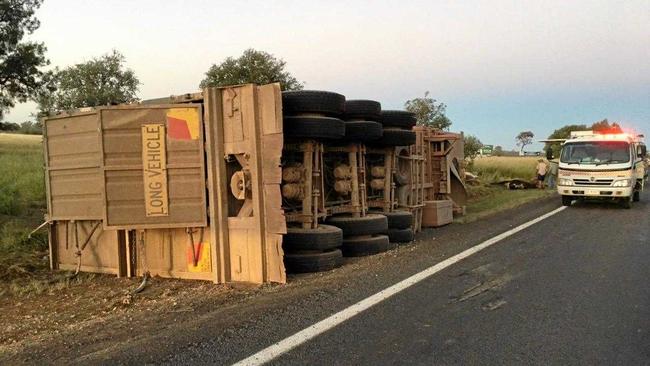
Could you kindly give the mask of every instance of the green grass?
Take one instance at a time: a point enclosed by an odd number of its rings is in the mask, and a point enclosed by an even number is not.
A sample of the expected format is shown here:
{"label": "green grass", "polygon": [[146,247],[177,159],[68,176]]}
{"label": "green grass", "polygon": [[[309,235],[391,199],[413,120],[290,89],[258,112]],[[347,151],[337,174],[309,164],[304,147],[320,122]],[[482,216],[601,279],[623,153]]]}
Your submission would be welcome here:
{"label": "green grass", "polygon": [[533,180],[536,174],[535,170],[539,157],[487,157],[476,159],[472,165],[467,170],[478,175],[480,184],[468,187],[468,194],[469,198],[465,215],[456,219],[455,222],[464,223],[474,221],[494,214],[541,198],[550,196],[554,194],[553,190],[528,189],[524,190],[507,190],[504,186],[491,184],[503,180],[517,178],[527,180]]}
{"label": "green grass", "polygon": [[41,137],[32,135],[0,134],[0,280],[6,280],[32,273],[47,266],[47,261],[42,258],[47,255],[46,239],[44,233],[39,233],[29,240],[27,237],[28,233],[42,222],[45,211],[45,199],[43,169],[43,158]]}
{"label": "green grass", "polygon": [[469,187],[470,199],[469,197],[465,215],[454,220],[459,223],[465,223],[474,221],[497,213],[509,209],[514,208],[529,202],[542,198],[552,196],[555,192],[552,190],[529,189],[525,190],[508,190],[500,186],[480,186],[476,187]]}

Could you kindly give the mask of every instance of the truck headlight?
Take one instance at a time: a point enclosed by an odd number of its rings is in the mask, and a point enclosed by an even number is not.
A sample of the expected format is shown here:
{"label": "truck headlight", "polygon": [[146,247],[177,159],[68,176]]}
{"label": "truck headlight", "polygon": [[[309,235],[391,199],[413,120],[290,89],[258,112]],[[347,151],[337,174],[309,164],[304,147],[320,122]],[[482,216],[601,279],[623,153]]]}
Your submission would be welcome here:
{"label": "truck headlight", "polygon": [[631,182],[631,180],[629,179],[620,179],[622,180],[617,180],[613,182],[612,186],[615,187],[629,187]]}
{"label": "truck headlight", "polygon": [[564,178],[560,178],[558,182],[558,185],[563,186],[573,186],[573,180],[571,179]]}

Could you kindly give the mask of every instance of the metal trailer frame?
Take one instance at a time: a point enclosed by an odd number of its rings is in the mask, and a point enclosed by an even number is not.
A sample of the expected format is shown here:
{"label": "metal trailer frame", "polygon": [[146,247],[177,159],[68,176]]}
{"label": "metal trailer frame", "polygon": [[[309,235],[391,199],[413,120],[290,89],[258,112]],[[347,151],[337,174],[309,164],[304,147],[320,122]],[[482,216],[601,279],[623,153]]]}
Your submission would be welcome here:
{"label": "metal trailer frame", "polygon": [[[340,214],[349,214],[354,217],[358,217],[365,216],[367,212],[367,198],[365,188],[365,178],[366,174],[365,161],[365,146],[359,143],[337,144],[330,144],[328,143],[324,145],[323,158],[325,172],[323,174],[325,191],[324,198],[325,206],[325,210],[328,216]],[[349,175],[344,178],[336,178],[333,171],[340,166],[346,166],[350,168]],[[345,185],[350,187],[348,194],[342,195],[337,191],[335,186],[330,183],[336,183],[333,181],[343,181]],[[331,160],[337,160],[342,164],[330,166]],[[337,198],[332,201],[333,196]]]}
{"label": "metal trailer frame", "polygon": [[[65,256],[71,250],[67,240],[62,240],[60,226],[99,220],[103,221],[103,230],[97,234],[86,231],[90,243],[81,258],[82,270],[132,276],[147,273],[159,276],[210,280],[217,283],[234,282],[286,282],[283,260],[282,237],[286,230],[280,190],[282,172],[280,165],[283,143],[281,91],[278,83],[260,86],[250,84],[220,88],[206,88],[202,92],[161,99],[151,103],[108,107],[58,115],[44,119],[46,178],[50,234],[51,268],[70,268]],[[198,133],[206,148],[200,150],[200,158],[205,160],[200,191],[206,199],[200,209],[205,221],[188,223],[147,218],[136,225],[108,225],[105,214],[108,204],[106,200],[106,181],[99,173],[106,171],[104,161],[106,154],[94,151],[89,140],[100,141],[100,151],[104,149],[104,129],[95,127],[102,121],[102,111],[125,111],[125,115],[114,121],[116,125],[133,122],[170,124],[159,113],[145,119],[146,114],[173,108],[188,109],[195,105],[203,109],[200,117],[205,123]],[[78,186],[51,181],[50,177],[59,170],[75,179],[87,182],[89,200],[79,195]],[[138,183],[137,174],[128,173],[136,179],[132,188],[114,191],[118,198],[125,194],[141,208],[146,198],[140,193],[144,183]],[[134,144],[123,146],[116,139],[116,149],[128,148],[131,155],[139,151]],[[60,137],[52,138],[50,126],[60,127]],[[174,207],[175,195],[170,194],[170,208]],[[89,148],[82,155],[77,154],[83,145]],[[65,202],[74,202],[72,208],[66,210]],[[81,169],[79,178],[73,169]],[[79,133],[66,133],[80,128]],[[200,239],[196,244],[192,233]],[[59,139],[59,144],[47,143]],[[55,200],[63,194],[64,200]],[[101,188],[99,194],[92,189]],[[162,170],[174,168],[168,165]],[[107,252],[101,250],[116,247]],[[134,165],[130,170],[137,172]]]}
{"label": "metal trailer frame", "polygon": [[[323,144],[315,140],[305,140],[307,141],[288,143],[284,145],[283,156],[283,167],[287,164],[298,164],[298,167],[302,170],[301,179],[297,182],[300,186],[302,197],[298,206],[283,194],[283,207],[287,223],[297,223],[304,228],[310,228],[314,229],[318,226],[318,222],[327,216],[324,199],[323,190]],[[283,184],[292,183],[286,181],[283,177]],[[293,157],[299,157],[295,160],[287,160]]]}
{"label": "metal trailer frame", "polygon": [[[414,232],[420,231],[422,226],[422,210],[424,206],[424,167],[425,157],[422,142],[415,145],[391,147],[377,147],[367,148],[367,159],[375,161],[379,160],[383,162],[382,166],[384,173],[383,177],[372,177],[372,170],[373,166],[369,166],[367,189],[369,207],[378,209],[382,212],[390,212],[402,210],[411,212],[413,216],[412,228]],[[384,179],[383,190],[372,189],[370,180],[379,178]],[[407,183],[398,187],[395,177],[396,174],[405,175]]]}
{"label": "metal trailer frame", "polygon": [[464,214],[467,200],[467,195],[464,180],[464,169],[463,165],[464,159],[463,133],[453,133],[422,126],[417,126],[413,128],[418,137],[417,141],[421,144],[421,152],[425,158],[423,164],[424,201],[449,200],[453,201],[453,213],[460,215]]}

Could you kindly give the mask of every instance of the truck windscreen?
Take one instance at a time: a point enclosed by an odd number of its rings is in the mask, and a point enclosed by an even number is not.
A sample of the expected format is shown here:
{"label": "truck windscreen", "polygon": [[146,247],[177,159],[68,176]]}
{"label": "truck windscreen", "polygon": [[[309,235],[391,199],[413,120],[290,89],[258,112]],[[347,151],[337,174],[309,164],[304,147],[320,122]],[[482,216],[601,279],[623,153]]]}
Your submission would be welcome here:
{"label": "truck windscreen", "polygon": [[591,141],[589,142],[578,142],[568,143],[563,146],[560,161],[564,163],[573,164],[609,164],[626,163],[630,161],[630,151],[629,144],[624,141]]}

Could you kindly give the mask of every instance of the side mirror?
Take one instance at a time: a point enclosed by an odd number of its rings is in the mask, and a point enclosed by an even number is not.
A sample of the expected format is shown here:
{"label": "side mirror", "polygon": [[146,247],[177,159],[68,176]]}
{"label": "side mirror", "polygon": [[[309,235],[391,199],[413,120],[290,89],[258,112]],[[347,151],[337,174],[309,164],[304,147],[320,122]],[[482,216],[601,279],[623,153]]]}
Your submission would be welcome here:
{"label": "side mirror", "polygon": [[641,158],[645,158],[647,153],[645,145],[638,145],[637,148],[637,156]]}
{"label": "side mirror", "polygon": [[547,148],[546,153],[546,159],[548,160],[552,160],[553,158],[553,152],[551,148],[549,148],[551,147]]}

